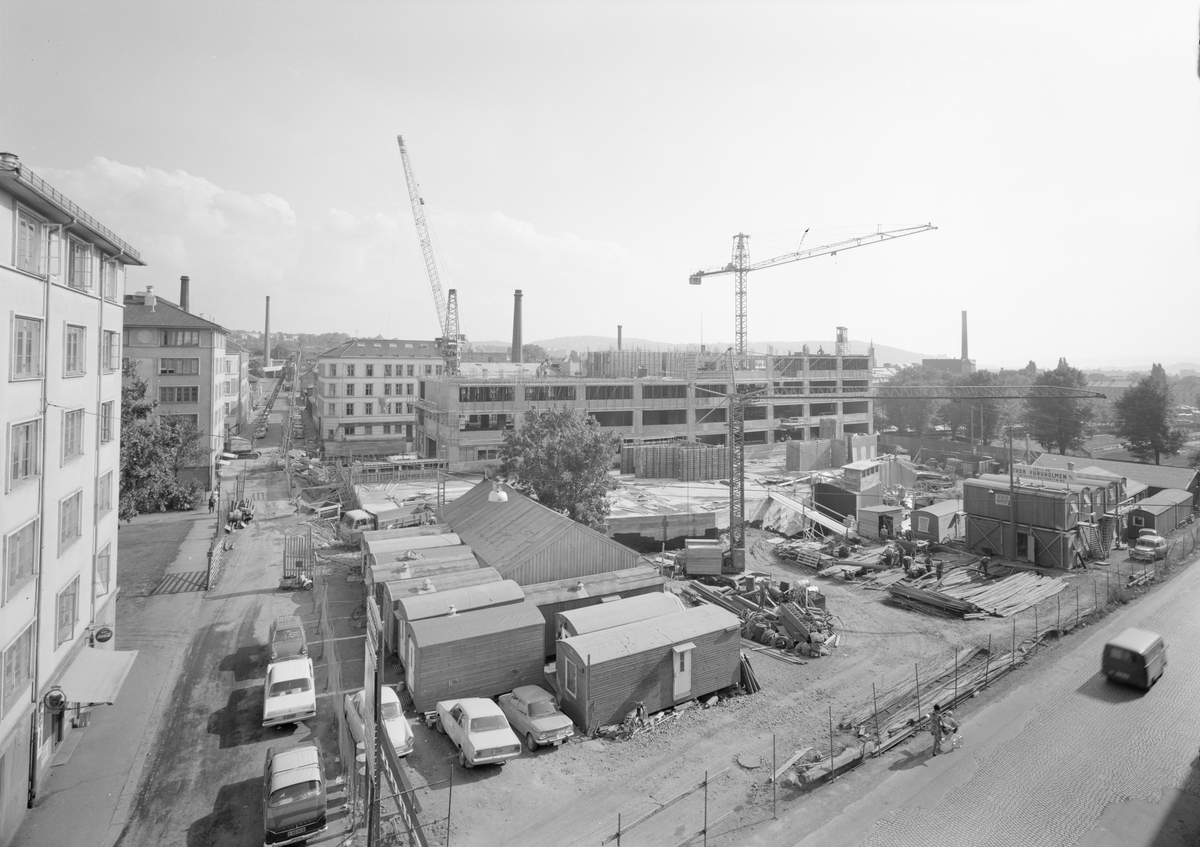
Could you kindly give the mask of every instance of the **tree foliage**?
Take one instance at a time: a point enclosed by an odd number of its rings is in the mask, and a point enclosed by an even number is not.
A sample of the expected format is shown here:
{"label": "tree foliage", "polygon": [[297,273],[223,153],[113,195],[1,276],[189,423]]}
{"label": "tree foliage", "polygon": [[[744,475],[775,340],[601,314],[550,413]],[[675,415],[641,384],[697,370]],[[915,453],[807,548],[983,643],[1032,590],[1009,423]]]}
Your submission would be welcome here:
{"label": "tree foliage", "polygon": [[617,486],[608,472],[620,443],[620,434],[604,430],[585,410],[570,408],[527,411],[520,428],[506,432],[500,453],[502,473],[513,487],[536,498],[538,502],[577,521],[598,529],[604,528],[610,510],[606,493]]}
{"label": "tree foliage", "polygon": [[[878,401],[877,406],[886,425],[895,427],[902,432],[912,430],[917,436],[921,436],[931,429],[935,417],[945,403],[941,400],[906,399],[902,400],[890,399]],[[912,365],[901,369],[887,384],[892,385],[944,385],[949,381],[947,373],[917,365]]]}
{"label": "tree foliage", "polygon": [[1143,378],[1137,384],[1126,390],[1114,405],[1117,435],[1126,440],[1129,453],[1140,461],[1146,462],[1152,458],[1155,464],[1160,464],[1161,457],[1175,455],[1182,449],[1187,437],[1185,432],[1170,427],[1173,419],[1171,390],[1168,386],[1152,375]]}
{"label": "tree foliage", "polygon": [[[1067,449],[1080,450],[1091,436],[1096,415],[1093,402],[1085,399],[1053,398],[1034,398],[1026,401],[1026,422],[1031,436],[1049,449],[1057,449],[1060,455],[1066,455]],[[1082,389],[1088,387],[1088,378],[1084,372],[1070,366],[1065,358],[1060,358],[1055,370],[1043,372],[1035,381],[1034,385]]]}
{"label": "tree foliage", "polygon": [[[950,428],[952,436],[962,435],[987,442],[996,436],[1001,426],[1008,423],[1009,410],[1004,400],[967,399],[944,401],[936,417]],[[1001,374],[985,370],[952,378],[949,383],[955,386],[1002,386],[1013,382],[1012,372]]]}

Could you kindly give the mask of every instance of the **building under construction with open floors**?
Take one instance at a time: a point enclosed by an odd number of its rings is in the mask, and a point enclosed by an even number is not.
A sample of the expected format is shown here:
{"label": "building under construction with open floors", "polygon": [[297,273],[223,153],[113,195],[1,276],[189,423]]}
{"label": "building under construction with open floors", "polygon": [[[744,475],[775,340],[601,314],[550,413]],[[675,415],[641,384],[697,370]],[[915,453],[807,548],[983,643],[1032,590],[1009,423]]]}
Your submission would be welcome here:
{"label": "building under construction with open floors", "polygon": [[729,393],[755,391],[761,398],[745,406],[745,444],[750,445],[871,433],[873,425],[873,402],[869,396],[873,354],[801,354],[749,356],[736,374],[714,368],[639,377],[557,376],[515,368],[498,368],[483,375],[421,379],[417,392],[415,446],[421,458],[443,458],[453,471],[480,470],[498,459],[505,431],[520,426],[526,412],[555,407],[583,408],[604,427],[619,431],[626,445],[685,440],[714,445],[725,445],[729,430]]}

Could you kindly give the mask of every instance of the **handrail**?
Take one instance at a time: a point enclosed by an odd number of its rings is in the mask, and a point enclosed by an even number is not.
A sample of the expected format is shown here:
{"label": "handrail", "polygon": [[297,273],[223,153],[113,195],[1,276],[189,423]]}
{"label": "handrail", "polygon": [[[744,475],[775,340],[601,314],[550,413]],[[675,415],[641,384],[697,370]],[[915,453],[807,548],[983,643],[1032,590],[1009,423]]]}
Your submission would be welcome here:
{"label": "handrail", "polygon": [[140,262],[141,258],[140,253],[106,227],[101,224],[67,197],[25,166],[21,166],[17,172],[17,181],[25,184],[58,205],[77,220],[101,235],[124,253]]}

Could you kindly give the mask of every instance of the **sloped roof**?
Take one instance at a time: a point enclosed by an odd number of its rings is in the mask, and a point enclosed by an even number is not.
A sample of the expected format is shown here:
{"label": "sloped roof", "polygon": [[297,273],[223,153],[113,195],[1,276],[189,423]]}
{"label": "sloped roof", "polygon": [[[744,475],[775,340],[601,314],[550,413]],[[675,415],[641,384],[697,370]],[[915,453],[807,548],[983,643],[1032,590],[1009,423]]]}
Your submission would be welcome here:
{"label": "sloped roof", "polygon": [[484,564],[495,567],[503,574],[510,573],[515,564],[528,559],[567,533],[580,533],[590,544],[616,548],[625,556],[632,551],[600,532],[575,521],[536,502],[507,485],[500,482],[499,487],[507,496],[507,503],[491,503],[488,498],[493,488],[493,482],[485,478],[471,490],[443,507],[441,517],[475,553]]}
{"label": "sloped roof", "polygon": [[568,645],[582,661],[595,664],[656,649],[676,645],[697,637],[731,627],[740,630],[740,621],[736,615],[715,605],[707,604],[666,615],[565,639],[561,643]]}
{"label": "sloped roof", "polygon": [[1195,485],[1197,469],[1145,464],[1136,462],[1098,459],[1084,459],[1045,453],[1036,460],[1035,465],[1066,469],[1068,462],[1073,462],[1077,466],[1085,461],[1090,463],[1088,468],[1076,468],[1081,474],[1092,469],[1100,469],[1141,483],[1152,488],[1189,490]]}
{"label": "sloped roof", "polygon": [[354,339],[329,349],[320,355],[320,358],[356,358],[404,359],[413,358],[443,359],[442,354],[432,340],[376,339]]}
{"label": "sloped roof", "polygon": [[560,613],[579,635],[678,612],[686,608],[675,594],[668,592],[659,593],[655,592],[565,611]]}
{"label": "sloped roof", "polygon": [[528,585],[524,587],[526,599],[540,606],[561,602],[582,597],[603,597],[655,586],[661,591],[667,580],[653,568],[645,565],[631,568]]}
{"label": "sloped roof", "polygon": [[124,296],[124,327],[158,327],[175,328],[214,329],[224,333],[229,332],[225,327],[185,311],[178,305],[156,294],[154,308],[146,306],[144,293]]}
{"label": "sloped roof", "polygon": [[913,510],[913,514],[927,514],[937,516],[951,515],[964,510],[961,499],[949,499],[942,501],[933,503],[928,506]]}
{"label": "sloped roof", "polygon": [[536,627],[540,633],[545,631],[546,622],[537,606],[526,601],[521,603],[475,610],[462,614],[423,619],[409,623],[418,647],[425,647],[438,644],[450,644],[480,635],[496,635],[503,632]]}
{"label": "sloped roof", "polygon": [[1188,491],[1173,489],[1166,489],[1138,503],[1137,506],[1142,507],[1150,505],[1159,505],[1174,506],[1192,501],[1193,495]]}
{"label": "sloped roof", "polygon": [[524,592],[518,584],[510,580],[480,584],[415,596],[403,597],[397,601],[402,609],[407,620],[418,620],[447,615],[448,607],[452,606],[459,613],[505,604],[518,603],[524,600]]}

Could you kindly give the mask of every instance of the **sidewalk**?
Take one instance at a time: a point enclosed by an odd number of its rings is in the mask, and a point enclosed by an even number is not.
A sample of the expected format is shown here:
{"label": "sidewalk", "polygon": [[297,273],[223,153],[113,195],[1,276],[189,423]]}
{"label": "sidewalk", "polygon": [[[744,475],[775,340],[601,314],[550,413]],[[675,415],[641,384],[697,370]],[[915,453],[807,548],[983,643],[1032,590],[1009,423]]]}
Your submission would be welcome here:
{"label": "sidewalk", "polygon": [[[35,808],[30,810],[12,842],[13,847],[41,847],[45,845],[89,844],[111,847],[117,843],[126,822],[163,709],[161,701],[170,696],[178,675],[180,660],[194,636],[192,622],[205,596],[201,590],[140,596],[118,596],[116,649],[140,651],[115,705],[94,707],[89,727],[72,729],[39,788]],[[213,517],[202,511],[140,516],[120,529],[120,544],[153,546],[156,556],[172,556],[161,540],[163,523],[191,523],[164,575],[193,574],[206,568],[207,553],[214,531]]]}

